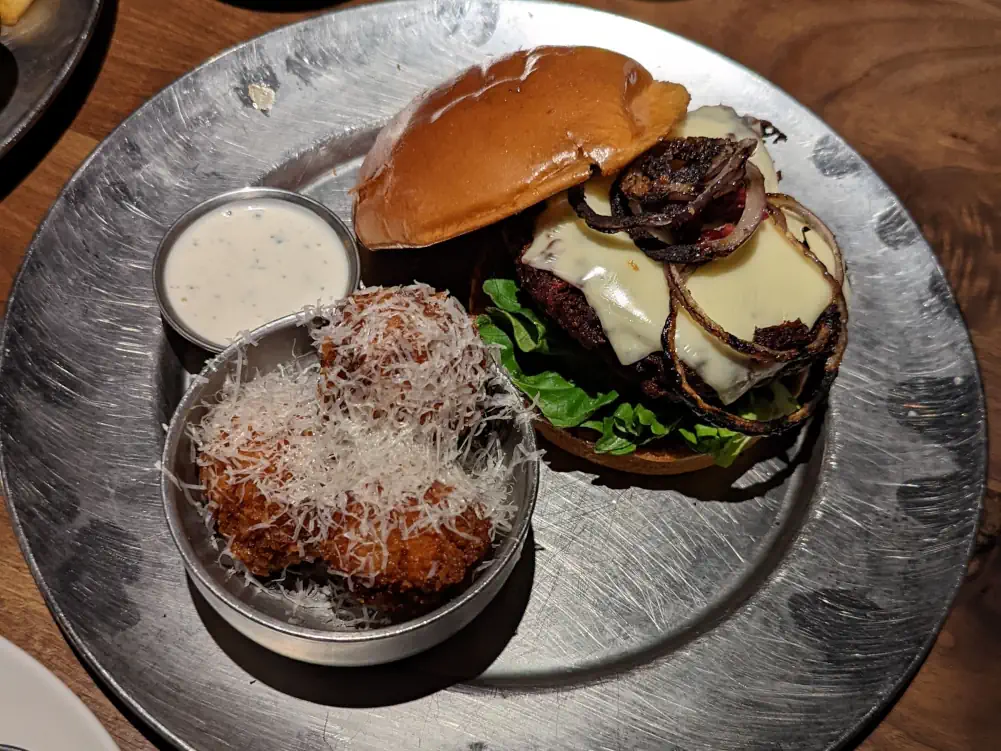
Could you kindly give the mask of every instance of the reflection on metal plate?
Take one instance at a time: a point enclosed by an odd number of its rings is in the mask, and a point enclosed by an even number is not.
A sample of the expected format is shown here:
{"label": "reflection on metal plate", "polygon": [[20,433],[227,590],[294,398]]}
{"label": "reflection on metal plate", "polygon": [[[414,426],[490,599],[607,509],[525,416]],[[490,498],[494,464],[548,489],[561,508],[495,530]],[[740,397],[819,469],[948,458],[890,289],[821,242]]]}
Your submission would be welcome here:
{"label": "reflection on metal plate", "polygon": [[[179,746],[191,749],[705,749],[832,749],[856,732],[909,675],[934,638],[964,572],[984,486],[986,413],[970,342],[933,254],[900,204],[866,164],[825,125],[774,86],[709,50],[645,25],[584,9],[542,3],[441,1],[366,6],[281,29],[229,52],[175,83],[112,134],[68,185],[35,239],[9,306],[0,367],[0,434],[4,479],[21,541],[48,602],[77,647],[124,700]],[[790,140],[773,148],[787,190],[824,217],[844,244],[854,290],[850,346],[826,415],[770,460],[704,475],[655,480],[597,471],[553,451],[544,470],[533,535],[508,585],[480,619],[448,643],[402,663],[364,670],[301,666],[265,652],[229,630],[190,588],[161,516],[156,469],[166,422],[182,391],[191,355],[163,332],[151,288],[151,263],[160,235],[185,209],[217,192],[253,183],[300,189],[350,217],[349,187],[378,128],[416,93],[489,56],[544,43],[601,44],[635,56],[659,77],[684,82],[697,105],[722,102],[778,124]],[[461,281],[467,269],[439,251],[381,255],[362,260],[368,283],[439,270]],[[254,85],[275,94],[266,117],[249,92]]]}

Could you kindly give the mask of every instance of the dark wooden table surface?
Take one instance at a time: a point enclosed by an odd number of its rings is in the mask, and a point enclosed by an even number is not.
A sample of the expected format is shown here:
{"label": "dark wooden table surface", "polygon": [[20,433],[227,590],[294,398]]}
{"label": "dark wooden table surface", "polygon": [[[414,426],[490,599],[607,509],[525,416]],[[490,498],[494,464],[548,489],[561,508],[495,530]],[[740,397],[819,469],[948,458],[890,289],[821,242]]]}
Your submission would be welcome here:
{"label": "dark wooden table surface", "polygon": [[[871,162],[915,216],[942,261],[970,327],[984,377],[990,413],[992,445],[987,506],[977,552],[954,609],[928,660],[897,703],[860,746],[868,751],[949,751],[1001,749],[1001,563],[994,547],[1001,523],[1001,330],[997,324],[1001,303],[1001,154],[1001,0],[590,0],[588,4],[649,22],[711,46],[771,79],[819,114]],[[89,153],[123,118],[172,80],[218,51],[275,27],[333,7],[332,3],[304,0],[107,0],[97,35],[82,64],[47,116],[0,164],[0,295],[5,299],[28,242],[62,186]],[[153,748],[159,742],[122,711],[85,670],[51,618],[19,552],[5,508],[0,506],[0,634],[31,653],[83,698],[125,751]]]}

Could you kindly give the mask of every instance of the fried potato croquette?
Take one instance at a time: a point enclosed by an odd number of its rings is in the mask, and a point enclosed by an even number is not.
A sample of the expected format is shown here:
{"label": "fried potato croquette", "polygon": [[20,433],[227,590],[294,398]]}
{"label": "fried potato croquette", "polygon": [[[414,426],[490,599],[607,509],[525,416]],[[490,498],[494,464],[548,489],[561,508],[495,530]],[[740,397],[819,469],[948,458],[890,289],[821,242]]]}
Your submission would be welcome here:
{"label": "fried potato croquette", "polygon": [[225,539],[225,553],[250,573],[280,587],[289,568],[296,583],[324,590],[337,611],[365,623],[389,614],[401,618],[441,602],[472,578],[478,566],[488,560],[497,534],[507,530],[517,507],[509,501],[511,463],[496,428],[525,411],[524,403],[488,360],[489,353],[459,302],[422,284],[400,288],[364,290],[314,315],[310,334],[320,360],[295,367],[283,367],[245,379],[242,367],[225,382],[218,397],[192,431],[208,523]]}
{"label": "fried potato croquette", "polygon": [[[390,530],[383,541],[382,522],[366,515],[362,504],[351,504],[345,513],[337,514],[327,540],[305,544],[296,540],[297,525],[276,504],[268,502],[252,479],[233,481],[224,462],[214,462],[201,469],[201,479],[213,508],[218,531],[229,540],[229,552],[257,576],[268,576],[304,561],[322,560],[332,571],[369,579],[373,588],[404,592],[412,590],[435,593],[462,582],[471,566],[486,554],[491,541],[491,521],[479,517],[475,509],[469,508],[456,518],[453,528],[429,529],[404,537],[401,529],[414,526],[422,512],[415,498],[409,511],[394,510],[389,519]],[[424,494],[424,503],[438,505],[446,500],[452,489],[437,482]],[[239,471],[258,463],[259,457],[228,464]]]}
{"label": "fried potato croquette", "polygon": [[[415,502],[411,511],[394,511],[390,517],[390,531],[384,543],[381,538],[381,523],[364,525],[364,510],[357,504],[340,517],[340,528],[329,541],[318,546],[319,554],[328,565],[344,573],[358,572],[361,576],[376,571],[372,586],[403,593],[414,589],[426,592],[439,592],[464,580],[470,567],[487,553],[491,540],[491,521],[479,517],[475,509],[469,508],[455,519],[454,528],[428,529],[405,538],[401,532],[402,526],[413,527],[421,512]],[[424,502],[431,505],[443,504],[452,489],[436,482],[424,495]]]}
{"label": "fried potato croquette", "polygon": [[233,482],[226,472],[227,465],[218,461],[201,468],[201,481],[211,504],[219,533],[230,540],[229,551],[255,575],[268,576],[289,566],[301,563],[303,559],[300,547],[295,540],[295,525],[289,520],[281,521],[282,511],[278,504],[268,503],[252,480]]}

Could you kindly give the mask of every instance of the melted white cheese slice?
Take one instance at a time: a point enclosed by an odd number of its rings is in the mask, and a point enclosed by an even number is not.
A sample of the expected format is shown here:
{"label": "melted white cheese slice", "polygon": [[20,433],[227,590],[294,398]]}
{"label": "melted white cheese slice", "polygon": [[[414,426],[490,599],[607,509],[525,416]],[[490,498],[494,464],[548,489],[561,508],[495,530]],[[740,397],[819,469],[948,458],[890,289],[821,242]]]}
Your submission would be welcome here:
{"label": "melted white cheese slice", "polygon": [[692,296],[709,316],[728,332],[745,340],[752,340],[756,328],[762,328],[788,321],[799,320],[811,327],[830,303],[831,289],[817,265],[803,255],[786,236],[771,217],[767,217],[747,242],[727,257],[699,266],[689,278],[687,285]]}
{"label": "melted white cheese slice", "polygon": [[680,310],[676,326],[675,343],[676,351],[681,361],[694,370],[702,380],[717,392],[723,404],[731,404],[756,385],[766,381],[781,369],[781,364],[764,364],[758,363],[728,347],[706,332],[685,310]]}
{"label": "melted white cheese slice", "polygon": [[[837,278],[839,270],[835,262],[834,251],[819,233],[812,231],[806,232],[807,225],[800,216],[788,210],[783,210],[790,232],[799,240],[806,243],[813,254],[825,265],[829,272]],[[852,292],[847,273],[841,281],[841,288],[847,307],[851,308]],[[840,269],[841,273],[845,273],[845,269]]]}
{"label": "melted white cheese slice", "polygon": [[[527,265],[546,270],[582,290],[590,306],[595,310],[620,363],[630,365],[661,349],[661,335],[670,310],[669,289],[663,267],[640,251],[625,233],[607,234],[594,231],[576,216],[564,193],[549,200],[536,225],[535,238],[522,259]],[[728,258],[700,266],[687,284],[698,304],[727,331],[746,339],[753,339],[754,329],[798,319],[811,328],[830,301],[830,288],[819,269],[792,246],[771,220],[766,220],[745,244]],[[680,359],[692,369],[729,404],[780,369],[778,365],[759,365],[716,340],[681,310],[678,319],[675,344]],[[705,107],[690,114],[679,130],[685,135],[754,137],[754,133],[727,107]],[[611,179],[591,180],[585,187],[587,202],[596,212],[610,214],[608,195]],[[775,190],[777,178],[769,155],[761,143],[752,158]],[[834,273],[834,253],[815,232],[808,237],[812,251]],[[803,221],[787,214],[790,228],[798,239],[803,237]]]}
{"label": "melted white cheese slice", "polygon": [[[596,312],[612,347],[621,363],[629,366],[661,348],[661,334],[670,309],[668,286],[662,264],[652,260],[638,249],[626,233],[607,234],[594,231],[578,218],[564,193],[549,200],[544,211],[537,220],[534,240],[523,256],[523,262],[533,267],[550,271],[559,278],[582,290],[589,304]],[[607,215],[611,213],[608,197],[610,179],[591,180],[585,187],[587,201],[595,211]]]}
{"label": "melted white cheese slice", "polygon": [[675,137],[697,137],[724,138],[732,136],[738,139],[753,138],[758,140],[758,145],[750,160],[763,173],[766,193],[779,192],[778,177],[774,164],[761,139],[737,114],[732,108],[722,105],[702,107],[689,112],[685,120],[677,126],[671,134]]}
{"label": "melted white cheese slice", "polygon": [[[800,216],[788,210],[783,210],[790,233],[797,239],[806,243],[810,250],[825,266],[836,279],[839,272],[835,259],[834,251],[818,232],[812,231],[807,232],[807,224]],[[847,299],[849,295],[848,279],[842,279],[842,290]]]}
{"label": "melted white cheese slice", "polygon": [[[692,296],[710,318],[715,321],[726,331],[745,340],[753,340],[755,329],[798,320],[811,328],[830,303],[831,289],[821,270],[792,244],[771,218],[766,218],[749,240],[730,256],[701,266],[689,277],[687,286]],[[675,342],[681,360],[694,369],[705,382],[717,391],[725,404],[731,403],[756,384],[772,376],[780,366],[757,364],[722,344],[708,334],[684,312],[679,318]],[[825,259],[822,253],[818,255],[832,273],[834,257],[830,251]]]}

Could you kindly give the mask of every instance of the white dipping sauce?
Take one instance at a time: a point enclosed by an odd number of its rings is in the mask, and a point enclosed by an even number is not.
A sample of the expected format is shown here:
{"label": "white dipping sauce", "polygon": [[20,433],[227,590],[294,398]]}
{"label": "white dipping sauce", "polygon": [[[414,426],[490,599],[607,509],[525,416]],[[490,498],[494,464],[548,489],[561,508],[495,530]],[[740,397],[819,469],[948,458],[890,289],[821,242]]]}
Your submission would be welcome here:
{"label": "white dipping sauce", "polygon": [[163,281],[169,305],[180,323],[204,339],[222,346],[244,332],[313,304],[330,302],[350,294],[351,274],[347,249],[335,231],[319,216],[303,206],[279,199],[256,199],[226,203],[197,219],[177,237],[165,260]]}

